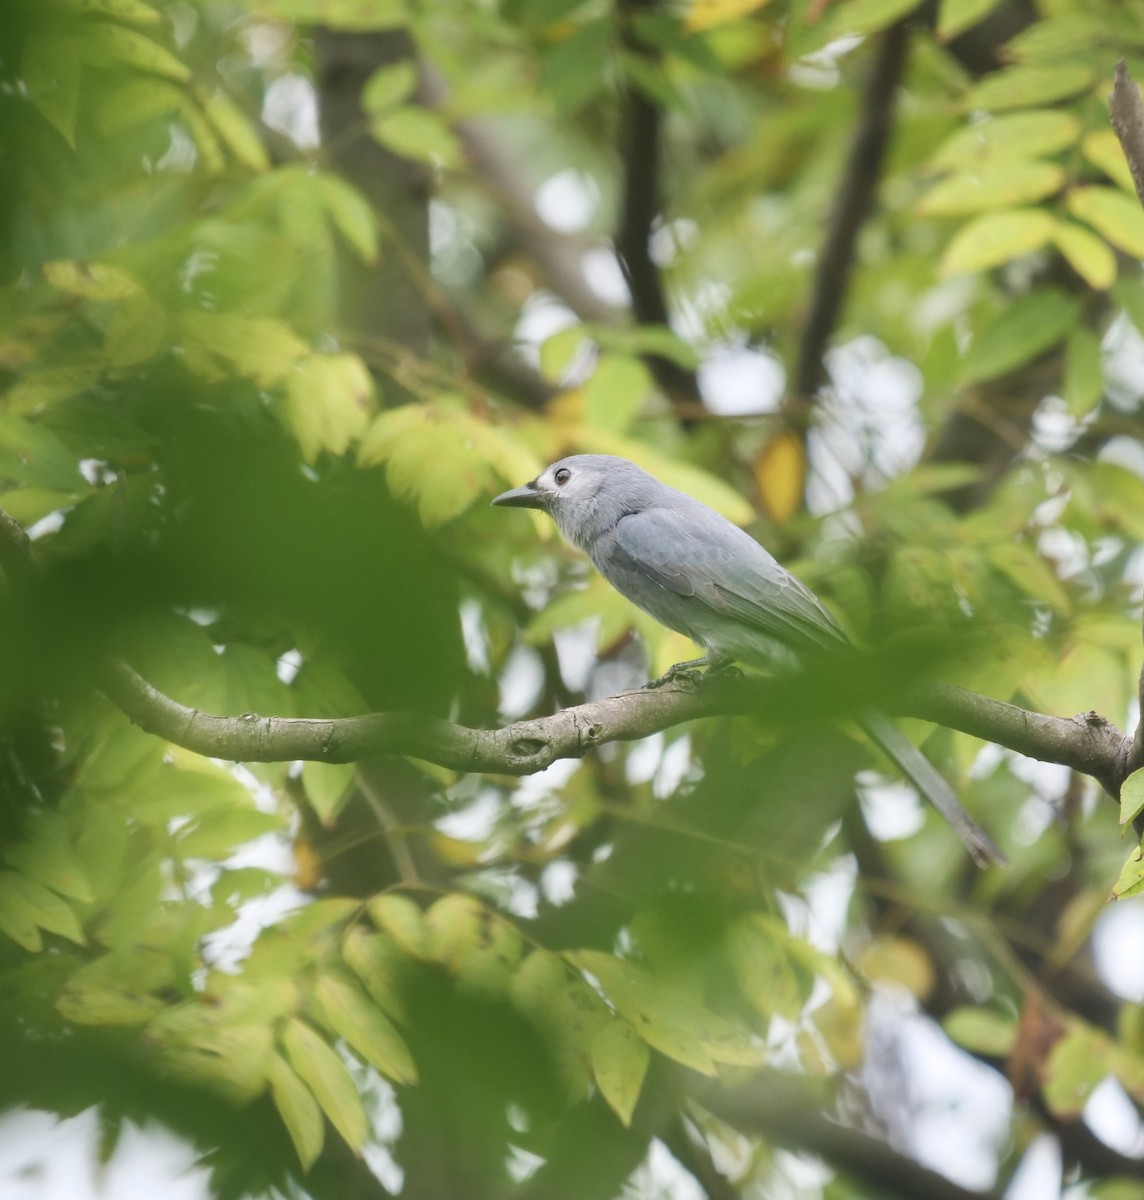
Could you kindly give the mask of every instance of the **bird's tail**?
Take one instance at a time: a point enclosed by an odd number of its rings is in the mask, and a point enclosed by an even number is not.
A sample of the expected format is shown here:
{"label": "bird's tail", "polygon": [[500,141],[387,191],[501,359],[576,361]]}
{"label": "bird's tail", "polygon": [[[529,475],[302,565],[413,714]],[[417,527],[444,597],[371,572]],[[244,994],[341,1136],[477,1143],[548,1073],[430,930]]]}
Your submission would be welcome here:
{"label": "bird's tail", "polygon": [[1006,857],[985,832],[967,813],[948,783],[916,746],[885,716],[875,713],[861,718],[860,723],[870,737],[941,814],[961,840],[977,865],[983,867],[991,864],[1006,865]]}

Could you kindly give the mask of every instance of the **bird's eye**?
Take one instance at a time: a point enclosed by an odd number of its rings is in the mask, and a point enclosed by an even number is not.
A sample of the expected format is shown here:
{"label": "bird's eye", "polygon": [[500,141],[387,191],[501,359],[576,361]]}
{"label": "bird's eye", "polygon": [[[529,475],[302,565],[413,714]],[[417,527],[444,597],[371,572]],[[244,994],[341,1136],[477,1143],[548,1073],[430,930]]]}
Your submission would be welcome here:
{"label": "bird's eye", "polygon": [[561,468],[555,472],[554,479],[557,485],[562,486],[571,478],[571,471],[566,468]]}

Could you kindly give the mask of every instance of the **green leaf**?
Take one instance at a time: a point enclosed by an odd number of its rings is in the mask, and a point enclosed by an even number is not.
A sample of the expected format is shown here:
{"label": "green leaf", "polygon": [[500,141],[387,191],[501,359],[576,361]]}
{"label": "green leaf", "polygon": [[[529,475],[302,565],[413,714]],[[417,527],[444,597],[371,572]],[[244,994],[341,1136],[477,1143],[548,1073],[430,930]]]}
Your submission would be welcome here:
{"label": "green leaf", "polygon": [[1125,827],[1144,811],[1144,769],[1138,769],[1128,776],[1121,787],[1120,796],[1120,824]]}
{"label": "green leaf", "polygon": [[398,28],[407,24],[409,17],[407,0],[254,0],[253,9],[255,14],[291,21],[304,25],[325,25],[334,29],[363,32]]}
{"label": "green leaf", "polygon": [[1066,199],[1067,207],[1072,214],[1093,227],[1115,246],[1137,258],[1144,258],[1144,210],[1136,198],[1116,189],[1102,186],[1088,186],[1071,189]]}
{"label": "green leaf", "polygon": [[1085,136],[1081,144],[1084,156],[1131,195],[1135,195],[1135,186],[1130,169],[1122,147],[1114,131],[1106,129],[1092,132]]}
{"label": "green leaf", "polygon": [[963,383],[974,383],[993,378],[1015,369],[1048,350],[1065,337],[1076,323],[1082,302],[1054,289],[1045,288],[1030,293],[1006,308],[998,318],[974,339],[963,361],[959,377]]}
{"label": "green leaf", "polygon": [[371,997],[381,1010],[397,1021],[407,1025],[409,1018],[403,997],[405,983],[410,969],[410,960],[391,938],[367,932],[356,925],[348,932],[343,943],[342,951],[345,962],[365,986]]}
{"label": "green leaf", "polygon": [[378,226],[371,204],[359,190],[340,177],[331,173],[323,172],[317,176],[315,182],[318,193],[335,228],[362,261],[368,264],[376,263],[378,256]]}
{"label": "green leaf", "polygon": [[308,354],[307,345],[282,322],[271,318],[251,317],[236,313],[213,313],[201,311],[186,311],[178,317],[188,368],[210,379],[226,377],[218,364],[220,360],[261,387],[269,387],[283,379],[299,359]]}
{"label": "green leaf", "polygon": [[137,993],[107,984],[70,982],[61,993],[55,1006],[64,1018],[77,1024],[90,1025],[146,1025],[166,1008],[165,1004],[156,997]]}
{"label": "green leaf", "polygon": [[253,123],[232,99],[221,88],[200,101],[205,116],[231,153],[236,161],[256,172],[268,171],[271,164],[264,144]]}
{"label": "green leaf", "polygon": [[1100,341],[1089,329],[1080,327],[1070,335],[1066,348],[1066,362],[1063,386],[1063,397],[1075,417],[1084,417],[1096,407],[1103,395],[1103,367]]}
{"label": "green leaf", "polygon": [[541,374],[550,382],[559,383],[567,370],[572,364],[581,346],[591,338],[587,328],[581,324],[574,324],[553,334],[541,344],[539,353]]}
{"label": "green leaf", "polygon": [[707,1015],[703,1009],[683,996],[668,989],[648,973],[628,962],[598,951],[585,950],[567,954],[568,961],[595,977],[621,1016],[627,1019],[648,1044],[673,1060],[707,1075],[715,1074],[715,1062],[699,1031],[700,1021]]}
{"label": "green leaf", "polygon": [[332,972],[319,975],[315,996],[329,1025],[362,1059],[399,1084],[412,1084],[417,1082],[417,1071],[406,1043],[393,1025],[357,988]]}
{"label": "green leaf", "polygon": [[1045,1065],[1046,1080],[1042,1092],[1046,1104],[1052,1113],[1066,1119],[1078,1119],[1094,1089],[1112,1070],[1112,1042],[1101,1032],[1076,1022],[1052,1048]]}
{"label": "green leaf", "polygon": [[407,59],[392,65],[379,68],[371,74],[363,88],[361,96],[362,109],[372,115],[402,104],[412,96],[417,86],[418,71],[415,63]]}
{"label": "green leaf", "polygon": [[594,428],[622,434],[638,414],[652,387],[651,375],[647,367],[637,359],[612,355],[607,355],[600,359],[592,376],[582,388],[583,414],[585,421]]}
{"label": "green leaf", "polygon": [[613,52],[613,26],[610,18],[585,22],[558,41],[544,57],[540,82],[541,91],[552,103],[560,117],[567,119],[583,108],[607,87]]}
{"label": "green leaf", "polygon": [[478,942],[485,911],[483,905],[472,896],[462,893],[451,893],[436,901],[425,914],[425,926],[429,956],[444,965],[455,968],[463,951]]}
{"label": "green leaf", "polygon": [[85,391],[101,377],[101,366],[94,362],[74,365],[49,367],[28,371],[6,394],[5,401],[8,412],[13,415],[33,413]]}
{"label": "green leaf", "polygon": [[833,37],[849,34],[870,34],[886,28],[918,7],[918,0],[848,0],[833,10],[830,27]]}
{"label": "green leaf", "polygon": [[4,876],[10,873],[0,873],[0,931],[30,953],[39,953],[43,948],[43,941],[40,931],[31,914],[32,909],[13,888],[4,885]]}
{"label": "green leaf", "polygon": [[986,16],[997,6],[999,0],[942,0],[937,25],[937,35],[940,41],[947,41],[980,22]]}
{"label": "green leaf", "polygon": [[57,33],[32,31],[26,38],[20,65],[20,73],[31,100],[45,118],[74,149],[75,124],[78,111],[81,68],[79,47],[75,38]]}
{"label": "green leaf", "polygon": [[1126,899],[1144,893],[1144,842],[1135,848],[1126,861],[1111,892],[1111,898],[1115,900]]}
{"label": "green leaf", "polygon": [[810,981],[804,972],[800,972],[788,951],[789,933],[783,923],[759,914],[749,914],[731,923],[725,933],[726,951],[740,989],[745,999],[764,1017],[777,1015],[791,1021],[797,1021],[808,998]]}
{"label": "green leaf", "polygon": [[377,141],[400,157],[445,168],[454,168],[460,165],[462,156],[459,142],[442,117],[435,112],[415,106],[387,110],[372,117],[369,124],[370,132]]}
{"label": "green leaf", "polygon": [[160,305],[147,294],[141,293],[128,299],[118,307],[107,327],[104,348],[104,356],[109,366],[119,368],[136,365],[154,358],[164,348],[166,339],[166,314]]}
{"label": "green leaf", "polygon": [[178,86],[158,78],[130,78],[116,86],[110,86],[97,100],[95,111],[95,125],[101,134],[114,135],[164,116],[185,112],[189,102],[185,91]]}
{"label": "green leaf", "polygon": [[946,170],[971,167],[987,163],[1012,163],[1025,159],[1033,159],[1058,152],[1072,145],[1080,134],[1081,124],[1073,114],[1052,109],[1011,114],[974,123],[958,130],[943,143],[931,161],[933,169]]}
{"label": "green leaf", "polygon": [[109,64],[118,63],[136,70],[184,83],[190,80],[191,72],[180,60],[153,40],[135,31],[116,24],[101,22],[85,23],[82,36],[77,39],[79,52],[83,61],[105,69]]}
{"label": "green leaf", "polygon": [[1017,1023],[1012,1016],[987,1007],[977,1006],[967,1006],[954,1009],[944,1019],[942,1023],[944,1030],[953,1041],[971,1052],[997,1058],[1007,1057],[1012,1051],[1018,1036]]}
{"label": "green leaf", "polygon": [[944,216],[969,214],[992,208],[1005,208],[1042,199],[1060,190],[1065,180],[1065,171],[1058,164],[1039,161],[1016,161],[987,163],[940,181],[927,191],[918,204],[919,214],[931,216]]}
{"label": "green leaf", "polygon": [[273,1054],[273,1035],[267,1026],[259,1024],[214,1024],[210,1015],[194,1011],[205,1008],[199,1001],[180,1007],[191,1015],[191,1020],[184,1025],[167,1026],[164,1019],[181,1010],[169,1010],[152,1022],[147,1031],[148,1040],[155,1046],[160,1067],[167,1074],[182,1081],[207,1087],[233,1104],[241,1106],[250,1103],[264,1091]]}
{"label": "green leaf", "polygon": [[989,560],[996,570],[1007,577],[1023,592],[1032,599],[1048,603],[1056,613],[1066,614],[1072,609],[1068,595],[1052,568],[1028,542],[1007,541],[989,547],[987,552]]}
{"label": "green leaf", "polygon": [[1031,208],[983,215],[968,223],[953,237],[942,258],[940,272],[943,276],[987,270],[1039,249],[1048,242],[1056,230],[1057,222],[1053,216],[1041,209]]}
{"label": "green leaf", "polygon": [[598,1030],[591,1042],[591,1055],[593,1072],[603,1097],[619,1118],[625,1128],[630,1127],[631,1118],[641,1090],[650,1059],[650,1049],[626,1020],[614,1019]]}
{"label": "green leaf", "polygon": [[161,24],[163,17],[159,11],[140,0],[47,0],[51,5],[84,16],[105,16],[120,22],[147,26]]}
{"label": "green leaf", "polygon": [[1095,290],[1106,290],[1113,284],[1117,274],[1117,265],[1115,256],[1106,243],[1081,226],[1074,223],[1061,221],[1053,233],[1053,241],[1071,267]]}
{"label": "green leaf", "polygon": [[274,1102],[293,1143],[304,1171],[308,1171],[320,1154],[324,1143],[324,1126],[320,1108],[312,1093],[282,1057],[274,1053],[268,1061],[267,1073]]}
{"label": "green leaf", "polygon": [[81,860],[72,846],[67,826],[63,818],[56,813],[44,811],[27,820],[24,839],[6,847],[3,854],[6,861],[26,876],[64,895],[85,903],[93,902],[94,897],[88,876]]}
{"label": "green leaf", "polygon": [[293,368],[287,379],[285,405],[287,423],[298,440],[306,460],[312,463],[324,449],[337,456],[345,454],[351,443],[362,436],[368,427],[375,403],[372,377],[362,360],[355,354],[311,355]]}
{"label": "green leaf", "polygon": [[418,958],[428,957],[430,953],[430,933],[426,926],[424,914],[418,905],[406,896],[392,893],[373,898],[366,907],[373,922],[411,957]]}
{"label": "green leaf", "polygon": [[1,871],[0,876],[0,906],[18,914],[19,919],[27,919],[43,930],[66,938],[78,944],[84,944],[86,939],[79,921],[74,911],[66,901],[40,883],[17,872]]}
{"label": "green leaf", "polygon": [[325,763],[309,761],[303,764],[301,777],[308,801],[325,828],[334,828],[343,807],[350,797],[356,776],[356,766],[352,763]]}
{"label": "green leaf", "polygon": [[286,1024],[282,1034],[282,1043],[291,1066],[312,1092],[328,1118],[354,1152],[362,1149],[368,1132],[368,1121],[353,1080],[337,1055],[315,1030],[299,1019],[293,1017]]}
{"label": "green leaf", "polygon": [[138,279],[129,272],[113,265],[72,260],[56,260],[45,263],[42,269],[45,278],[52,287],[74,296],[99,301],[118,301],[127,299],[140,293],[141,285]]}
{"label": "green leaf", "polygon": [[1050,67],[1018,65],[1007,68],[988,76],[969,90],[965,104],[971,109],[1000,110],[1041,106],[1068,98],[1089,87],[1094,81],[1094,73],[1091,67],[1078,64],[1059,63]]}
{"label": "green leaf", "polygon": [[0,415],[0,477],[14,483],[21,483],[53,490],[70,490],[84,487],[83,478],[78,469],[75,455],[59,437],[44,425],[8,413]]}

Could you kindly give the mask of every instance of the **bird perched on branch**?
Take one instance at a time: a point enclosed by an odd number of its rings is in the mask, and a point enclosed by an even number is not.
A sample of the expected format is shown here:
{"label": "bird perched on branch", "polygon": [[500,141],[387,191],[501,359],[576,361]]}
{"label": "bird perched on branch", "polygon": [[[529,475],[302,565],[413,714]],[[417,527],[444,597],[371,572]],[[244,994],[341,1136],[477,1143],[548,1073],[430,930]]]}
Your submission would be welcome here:
{"label": "bird perched on branch", "polygon": [[[717,668],[734,661],[768,668],[811,653],[849,645],[845,633],[819,599],[745,532],[700,501],[662,483],[628,460],[608,455],[574,455],[551,464],[533,481],[495,497],[493,505],[534,508],[549,513],[566,538],[586,553],[599,571],[620,593],[664,625],[686,635],[707,650],[705,658],[675,665],[657,684],[698,666]],[[1006,862],[1003,853],[965,811],[943,776],[885,715],[873,711],[858,717],[863,729],[954,829],[978,865]]]}

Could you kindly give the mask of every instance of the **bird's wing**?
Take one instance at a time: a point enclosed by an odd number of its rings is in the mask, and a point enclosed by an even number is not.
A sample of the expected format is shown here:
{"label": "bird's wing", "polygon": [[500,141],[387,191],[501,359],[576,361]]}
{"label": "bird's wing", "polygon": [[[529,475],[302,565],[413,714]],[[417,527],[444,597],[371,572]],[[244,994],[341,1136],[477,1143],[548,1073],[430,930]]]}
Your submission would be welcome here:
{"label": "bird's wing", "polygon": [[718,614],[733,618],[793,648],[836,645],[846,640],[841,628],[813,593],[786,570],[766,550],[736,526],[707,509],[652,508],[623,517],[612,532],[619,549],[632,559],[637,568],[664,588],[702,602]]}

